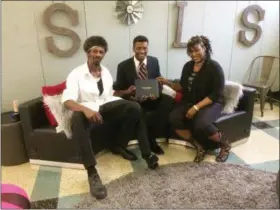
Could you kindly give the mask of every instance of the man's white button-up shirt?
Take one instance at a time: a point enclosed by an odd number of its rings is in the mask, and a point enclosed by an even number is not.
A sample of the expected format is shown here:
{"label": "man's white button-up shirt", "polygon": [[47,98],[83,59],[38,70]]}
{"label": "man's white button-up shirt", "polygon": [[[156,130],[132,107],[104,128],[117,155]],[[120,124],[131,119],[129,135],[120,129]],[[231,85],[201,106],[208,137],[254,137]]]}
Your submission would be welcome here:
{"label": "man's white button-up shirt", "polygon": [[113,101],[118,100],[122,98],[113,96],[114,91],[113,90],[113,79],[108,69],[101,64],[101,76],[103,84],[104,90],[102,94],[103,95],[99,95],[99,91],[97,83],[100,79],[94,78],[92,74],[90,73],[87,62],[82,65],[75,68],[68,76],[66,82],[66,88],[63,92],[62,99],[62,103],[68,100],[73,100],[95,111],[99,111],[99,107],[104,104]]}

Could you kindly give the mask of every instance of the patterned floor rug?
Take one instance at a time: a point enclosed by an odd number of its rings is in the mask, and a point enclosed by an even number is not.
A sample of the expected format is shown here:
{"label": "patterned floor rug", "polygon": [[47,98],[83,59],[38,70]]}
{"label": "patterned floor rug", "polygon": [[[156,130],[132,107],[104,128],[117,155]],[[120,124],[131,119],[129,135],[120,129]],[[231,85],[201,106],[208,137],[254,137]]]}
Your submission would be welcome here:
{"label": "patterned floor rug", "polygon": [[108,191],[108,198],[101,200],[97,200],[88,194],[83,194],[82,198],[75,208],[94,208],[98,209],[103,208],[116,208],[120,209],[139,208],[194,208],[198,209],[203,208],[212,208],[221,209],[236,208],[240,209],[247,208],[268,208],[270,209],[279,207],[276,191],[276,173],[272,173],[258,170],[239,165],[203,163],[199,164],[191,163],[176,163],[163,166],[154,171],[148,170],[130,174],[113,181],[106,186]]}

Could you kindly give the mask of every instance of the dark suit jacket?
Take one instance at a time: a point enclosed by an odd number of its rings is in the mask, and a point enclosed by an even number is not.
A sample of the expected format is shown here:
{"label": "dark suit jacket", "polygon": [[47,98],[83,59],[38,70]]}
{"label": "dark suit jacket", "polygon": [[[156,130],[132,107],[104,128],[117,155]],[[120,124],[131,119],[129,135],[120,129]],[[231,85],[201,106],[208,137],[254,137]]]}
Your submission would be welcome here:
{"label": "dark suit jacket", "polygon": [[[130,86],[135,84],[135,79],[139,79],[138,78],[134,61],[134,57],[132,57],[119,63],[117,70],[117,79],[114,88],[116,90],[124,90],[129,88]],[[147,63],[148,79],[154,79],[160,76],[161,76],[160,71],[159,63],[157,58],[152,56],[147,56]]]}

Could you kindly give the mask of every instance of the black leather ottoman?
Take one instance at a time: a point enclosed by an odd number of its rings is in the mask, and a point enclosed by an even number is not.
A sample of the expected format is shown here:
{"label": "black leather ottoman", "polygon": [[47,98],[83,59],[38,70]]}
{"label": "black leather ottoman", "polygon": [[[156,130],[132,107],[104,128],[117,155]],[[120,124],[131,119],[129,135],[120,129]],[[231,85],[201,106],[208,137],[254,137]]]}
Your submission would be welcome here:
{"label": "black leather ottoman", "polygon": [[16,122],[12,122],[10,115],[13,112],[6,112],[1,114],[1,165],[6,166],[11,166],[21,164],[29,161],[26,152],[23,136],[23,132],[20,121]]}
{"label": "black leather ottoman", "polygon": [[280,175],[280,170],[279,170],[277,175],[276,186],[276,192],[278,196],[278,202],[280,206],[280,197],[279,199],[280,191],[279,183]]}

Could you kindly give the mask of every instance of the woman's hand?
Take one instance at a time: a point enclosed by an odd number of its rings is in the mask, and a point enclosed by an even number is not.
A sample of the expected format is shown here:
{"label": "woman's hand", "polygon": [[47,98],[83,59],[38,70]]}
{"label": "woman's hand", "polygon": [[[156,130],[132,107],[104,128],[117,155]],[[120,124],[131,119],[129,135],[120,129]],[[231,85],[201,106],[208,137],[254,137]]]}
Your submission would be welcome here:
{"label": "woman's hand", "polygon": [[157,77],[156,79],[158,80],[160,84],[164,85],[168,85],[169,83],[169,81],[163,77]]}
{"label": "woman's hand", "polygon": [[187,111],[186,116],[186,118],[191,119],[192,119],[197,112],[195,108],[193,107],[192,107]]}

